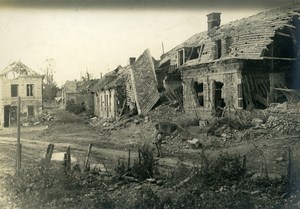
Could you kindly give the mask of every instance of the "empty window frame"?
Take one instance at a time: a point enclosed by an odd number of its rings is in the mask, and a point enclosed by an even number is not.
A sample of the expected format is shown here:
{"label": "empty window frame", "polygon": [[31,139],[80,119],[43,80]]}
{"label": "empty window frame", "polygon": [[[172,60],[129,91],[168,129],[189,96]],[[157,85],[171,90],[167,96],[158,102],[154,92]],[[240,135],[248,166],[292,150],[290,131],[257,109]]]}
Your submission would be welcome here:
{"label": "empty window frame", "polygon": [[27,96],[33,96],[34,85],[32,84],[27,84],[26,88],[27,90]]}
{"label": "empty window frame", "polygon": [[203,43],[203,45],[195,47],[192,48],[191,51],[190,55],[188,59],[188,60],[192,60],[196,59],[200,60],[203,52],[204,48],[205,45]]}
{"label": "empty window frame", "polygon": [[12,84],[11,87],[11,97],[17,97],[18,95],[18,85],[16,84]]}
{"label": "empty window frame", "polygon": [[178,64],[177,62],[178,66],[182,66],[185,62],[185,53],[184,49],[182,49],[178,51],[178,56],[177,54],[178,60]]}
{"label": "empty window frame", "polygon": [[222,54],[222,49],[221,40],[217,40],[216,42],[215,40],[215,59],[217,59],[221,58]]}

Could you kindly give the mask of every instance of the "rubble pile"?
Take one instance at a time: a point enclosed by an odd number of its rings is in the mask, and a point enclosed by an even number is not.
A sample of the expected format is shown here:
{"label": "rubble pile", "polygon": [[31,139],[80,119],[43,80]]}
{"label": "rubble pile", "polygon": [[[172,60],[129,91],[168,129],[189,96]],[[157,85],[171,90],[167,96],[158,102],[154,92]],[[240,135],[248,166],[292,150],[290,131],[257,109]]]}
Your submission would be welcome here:
{"label": "rubble pile", "polygon": [[181,111],[178,110],[180,109],[175,108],[170,105],[160,105],[160,106],[156,108],[152,111],[148,113],[148,114],[152,121],[168,120],[172,120],[172,119],[177,117],[177,116],[181,115]]}
{"label": "rubble pile", "polygon": [[52,114],[46,111],[45,110],[42,114],[43,121],[50,121],[55,119]]}
{"label": "rubble pile", "polygon": [[264,125],[266,128],[271,130],[272,128],[273,133],[279,134],[282,135],[287,134],[291,134],[300,133],[300,122],[291,118],[286,117],[282,116],[277,117],[273,116],[269,116],[269,117]]}
{"label": "rubble pile", "polygon": [[283,103],[274,103],[270,104],[268,108],[265,111],[265,112],[270,113],[287,114],[286,113],[292,114],[296,114],[300,113],[300,103],[285,102]]}
{"label": "rubble pile", "polygon": [[222,119],[218,119],[211,125],[209,131],[208,129],[208,134],[211,135],[226,137],[226,138],[231,137],[233,133],[239,130],[242,130],[247,128],[242,124],[239,121],[228,118],[220,118]]}

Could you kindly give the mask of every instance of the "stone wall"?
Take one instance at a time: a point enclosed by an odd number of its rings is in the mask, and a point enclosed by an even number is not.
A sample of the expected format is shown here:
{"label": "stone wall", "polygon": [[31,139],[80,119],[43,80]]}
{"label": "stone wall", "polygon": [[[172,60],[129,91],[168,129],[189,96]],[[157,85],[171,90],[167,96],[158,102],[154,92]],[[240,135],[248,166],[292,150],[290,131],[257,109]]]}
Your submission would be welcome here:
{"label": "stone wall", "polygon": [[[202,116],[206,117],[215,110],[215,93],[216,83],[219,82],[223,83],[222,92],[221,96],[224,100],[226,107],[229,107],[233,109],[239,109],[238,104],[238,84],[241,84],[241,75],[242,63],[239,61],[231,63],[212,63],[208,65],[202,66],[198,68],[183,70],[183,81],[184,85],[183,89],[184,99],[184,109],[187,114],[191,113],[191,114],[195,113],[198,114],[198,118]],[[197,82],[203,84],[203,95],[204,103],[202,107],[197,101],[197,96],[194,87],[194,82]]]}

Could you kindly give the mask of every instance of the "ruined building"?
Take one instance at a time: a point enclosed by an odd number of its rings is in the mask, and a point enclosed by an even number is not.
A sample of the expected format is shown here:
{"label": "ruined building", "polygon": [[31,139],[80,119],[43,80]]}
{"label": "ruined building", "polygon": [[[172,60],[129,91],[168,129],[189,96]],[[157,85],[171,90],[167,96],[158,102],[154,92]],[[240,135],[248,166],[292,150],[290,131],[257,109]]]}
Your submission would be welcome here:
{"label": "ruined building", "polygon": [[201,115],[201,117],[226,108],[231,110],[261,108],[266,108],[271,102],[280,102],[287,99],[284,93],[285,89],[295,88],[299,88],[300,73],[299,72],[299,42],[300,32],[299,25],[300,5],[293,5],[264,12],[223,25],[221,25],[221,13],[211,13],[207,15],[207,31],[196,34],[162,56],[158,71],[165,70],[165,77],[160,76],[160,83],[164,82],[164,87],[178,86],[178,83],[182,83],[183,91],[183,105],[186,113]]}
{"label": "ruined building", "polygon": [[137,114],[145,114],[149,112],[157,102],[159,100],[160,96],[157,89],[157,81],[155,71],[155,61],[151,56],[149,50],[147,50],[136,60],[132,56],[129,61],[130,64],[125,67],[120,66],[111,72],[108,73],[95,84],[91,89],[93,93],[95,106],[94,114],[101,118],[113,120],[117,120],[124,114],[130,115]]}
{"label": "ruined building", "polygon": [[42,100],[42,96],[43,76],[35,72],[20,62],[13,62],[3,70],[0,73],[0,127],[8,127],[17,125],[17,115],[18,97],[22,98],[21,99],[20,110],[20,116],[21,122],[24,121],[37,120],[41,116],[43,104]]}
{"label": "ruined building", "polygon": [[119,118],[124,110],[121,110],[122,108],[125,109],[126,101],[126,85],[129,71],[125,68],[118,66],[116,69],[108,73],[97,82],[91,89],[93,93],[95,106],[94,110],[94,114],[100,118],[109,119],[115,120]]}

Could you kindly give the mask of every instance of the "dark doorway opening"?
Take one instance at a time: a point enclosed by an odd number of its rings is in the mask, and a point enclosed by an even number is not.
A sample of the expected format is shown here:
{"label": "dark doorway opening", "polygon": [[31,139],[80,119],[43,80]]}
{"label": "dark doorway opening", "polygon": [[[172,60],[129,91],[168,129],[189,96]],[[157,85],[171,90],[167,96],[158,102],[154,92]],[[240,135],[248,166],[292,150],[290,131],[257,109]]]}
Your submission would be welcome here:
{"label": "dark doorway opening", "polygon": [[203,89],[203,83],[194,82],[194,87],[196,95],[197,100],[197,104],[200,106],[204,106],[204,102]]}
{"label": "dark doorway opening", "polygon": [[224,85],[222,82],[216,82],[215,85],[215,105],[216,109],[223,108],[226,106],[225,101],[224,103],[224,98],[222,98],[222,89]]}
{"label": "dark doorway opening", "polygon": [[4,108],[4,127],[9,127],[10,125],[10,105],[5,105]]}

